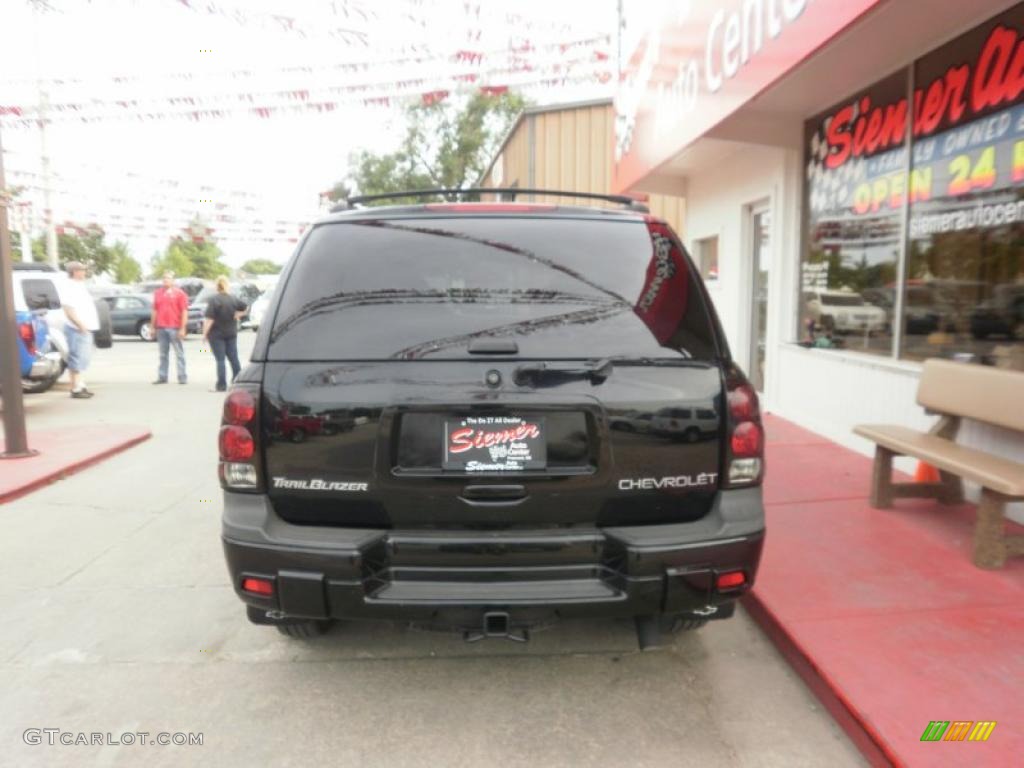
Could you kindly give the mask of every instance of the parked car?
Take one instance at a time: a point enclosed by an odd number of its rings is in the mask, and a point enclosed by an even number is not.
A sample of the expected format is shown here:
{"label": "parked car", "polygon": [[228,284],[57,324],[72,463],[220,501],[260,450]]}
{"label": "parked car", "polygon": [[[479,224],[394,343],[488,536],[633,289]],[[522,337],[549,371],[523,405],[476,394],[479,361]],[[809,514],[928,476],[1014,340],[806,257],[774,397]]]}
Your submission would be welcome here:
{"label": "parked car", "polygon": [[[205,280],[200,278],[186,277],[182,278],[176,278],[174,282],[186,295],[191,302],[200,293],[204,290],[213,286],[213,282],[209,280]],[[152,280],[139,283],[135,286],[135,293],[153,294],[159,288],[163,285],[162,280]]]}
{"label": "parked car", "polygon": [[[153,294],[140,293],[116,296],[109,296],[104,299],[109,308],[111,318],[113,333],[120,335],[136,335],[144,341],[154,341],[156,337],[155,329],[151,325]],[[203,316],[200,310],[190,306],[187,327],[189,333],[202,333]]]}
{"label": "parked car", "polygon": [[656,413],[651,426],[651,431],[658,436],[682,439],[688,442],[695,442],[705,437],[717,434],[720,422],[719,416],[709,402],[703,406],[676,407],[663,409]]}
{"label": "parked car", "polygon": [[804,300],[808,315],[820,326],[830,332],[880,332],[886,328],[887,318],[885,310],[867,303],[862,295],[852,291],[840,290],[822,290],[818,291],[805,291]]}
{"label": "parked car", "polygon": [[[756,393],[734,361],[698,272],[670,227],[634,204],[621,210],[522,204],[433,204],[349,209],[316,223],[287,267],[256,338],[251,360],[226,395],[218,441],[223,500],[222,541],[232,585],[253,623],[271,625],[293,638],[320,634],[332,620],[384,619],[455,629],[469,637],[526,638],[530,629],[564,617],[633,617],[644,647],[661,633],[689,629],[732,615],[735,602],[754,582],[763,542],[763,433]],[[692,423],[707,427],[705,439],[686,444],[610,428],[608,414],[700,408]]]}
{"label": "parked car", "polygon": [[274,288],[269,288],[257,297],[252,303],[249,308],[248,319],[249,325],[254,331],[260,328],[274,292]]}
{"label": "parked car", "polygon": [[23,391],[27,393],[41,393],[51,388],[59,378],[63,370],[59,353],[49,342],[47,325],[41,312],[28,310],[20,291],[15,291],[15,310],[16,340]]}
{"label": "parked car", "polygon": [[986,339],[991,336],[1002,336],[1024,340],[1024,285],[1016,284],[997,285],[992,297],[978,305],[969,315],[971,334],[977,339]]}
{"label": "parked car", "polygon": [[[259,294],[258,290],[252,284],[242,283],[236,284],[232,282],[230,293],[246,304],[246,312],[239,320],[240,325],[244,326],[248,323],[251,304]],[[196,310],[202,318],[205,314],[206,306],[210,299],[217,294],[217,290],[215,286],[205,288],[193,298],[190,307],[190,314]]]}
{"label": "parked car", "polygon": [[[53,350],[59,353],[62,373],[66,367],[68,355],[68,346],[64,330],[67,321],[60,298],[70,279],[63,273],[46,264],[34,263],[14,263],[12,272],[15,300],[22,302],[26,309],[38,313],[46,321],[48,343]],[[100,329],[93,334],[96,348],[108,348],[113,344],[108,304],[102,299],[95,300]]]}
{"label": "parked car", "polygon": [[620,416],[612,416],[609,420],[609,425],[611,428],[627,432],[648,433],[652,431],[652,422],[654,418],[654,414],[650,412],[629,411]]}

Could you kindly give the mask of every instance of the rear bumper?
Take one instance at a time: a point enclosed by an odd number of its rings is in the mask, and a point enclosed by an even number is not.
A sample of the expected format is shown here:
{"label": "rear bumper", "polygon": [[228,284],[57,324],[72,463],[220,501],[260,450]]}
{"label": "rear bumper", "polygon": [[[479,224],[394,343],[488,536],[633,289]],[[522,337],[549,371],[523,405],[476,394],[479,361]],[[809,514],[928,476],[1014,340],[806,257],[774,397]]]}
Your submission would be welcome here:
{"label": "rear bumper", "polygon": [[[383,619],[461,628],[478,627],[485,612],[506,612],[513,627],[530,627],[564,617],[642,616],[666,613],[697,613],[712,618],[730,615],[733,601],[753,584],[763,544],[764,520],[760,488],[720,492],[711,513],[692,523],[629,527],[507,531],[368,530],[291,525],[277,516],[265,495],[224,493],[223,543],[233,587],[244,603],[279,620],[316,618]],[[718,572],[743,569],[747,580],[743,588],[719,592],[714,586]],[[244,592],[240,587],[247,576],[272,580],[275,594],[266,597]]]}
{"label": "rear bumper", "polygon": [[32,380],[45,380],[57,376],[60,372],[61,357],[59,352],[53,351],[46,353],[42,356],[35,359],[32,364],[30,372],[25,378]]}

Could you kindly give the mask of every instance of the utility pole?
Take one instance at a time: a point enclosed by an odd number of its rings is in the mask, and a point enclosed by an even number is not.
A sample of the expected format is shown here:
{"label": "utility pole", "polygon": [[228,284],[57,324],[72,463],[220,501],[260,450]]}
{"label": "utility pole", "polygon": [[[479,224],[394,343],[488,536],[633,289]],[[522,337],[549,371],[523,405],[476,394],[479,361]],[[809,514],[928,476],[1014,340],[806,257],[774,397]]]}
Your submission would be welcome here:
{"label": "utility pole", "polygon": [[47,258],[53,268],[58,269],[58,248],[52,201],[53,195],[53,183],[51,163],[48,146],[47,131],[49,104],[49,92],[40,79],[39,84],[39,99],[38,118],[41,158],[41,166],[43,181],[43,209]]}
{"label": "utility pole", "polygon": [[9,197],[7,191],[3,160],[2,137],[0,137],[0,395],[3,401],[3,422],[5,442],[5,449],[0,458],[18,458],[34,454],[28,447],[24,411],[15,315],[12,273],[12,261],[8,220]]}
{"label": "utility pole", "polygon": [[[58,244],[53,209],[53,180],[47,133],[48,129],[49,97],[48,84],[45,83],[43,68],[41,64],[39,37],[39,22],[40,4],[33,2],[33,35],[38,98],[37,123],[39,128],[41,166],[43,190],[43,222],[45,237],[47,260],[54,269],[59,268],[58,255]],[[45,75],[49,75],[48,67]]]}
{"label": "utility pole", "polygon": [[28,203],[24,203],[20,212],[18,229],[20,234],[21,256],[22,263],[30,263],[33,261],[31,249],[31,235],[30,212],[27,207]]}

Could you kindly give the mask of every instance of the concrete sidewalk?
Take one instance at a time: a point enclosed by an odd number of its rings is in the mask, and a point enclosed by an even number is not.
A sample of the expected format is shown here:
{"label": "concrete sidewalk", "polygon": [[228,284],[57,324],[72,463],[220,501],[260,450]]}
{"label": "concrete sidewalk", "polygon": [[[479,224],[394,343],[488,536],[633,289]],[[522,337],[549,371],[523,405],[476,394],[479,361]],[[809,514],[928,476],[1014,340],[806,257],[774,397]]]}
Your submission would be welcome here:
{"label": "concrete sidewalk", "polygon": [[[33,403],[38,424],[134,421],[151,426],[153,438],[88,470],[0,507],[0,592],[7,631],[0,633],[0,764],[20,766],[261,766],[265,765],[466,766],[495,763],[507,766],[851,766],[864,764],[859,753],[746,615],[710,625],[663,650],[640,654],[631,622],[567,622],[537,634],[528,646],[492,641],[468,646],[455,635],[418,632],[385,624],[348,624],[308,643],[290,641],[271,629],[250,625],[228,582],[221,549],[215,437],[222,399],[206,390],[213,382],[213,365],[195,340],[188,343],[191,384],[152,387],[155,345],[117,341],[113,350],[98,352],[90,385],[98,394],[92,401],[72,401],[60,391]],[[34,746],[23,743],[24,729],[50,727],[72,732],[202,732],[203,746]]]}

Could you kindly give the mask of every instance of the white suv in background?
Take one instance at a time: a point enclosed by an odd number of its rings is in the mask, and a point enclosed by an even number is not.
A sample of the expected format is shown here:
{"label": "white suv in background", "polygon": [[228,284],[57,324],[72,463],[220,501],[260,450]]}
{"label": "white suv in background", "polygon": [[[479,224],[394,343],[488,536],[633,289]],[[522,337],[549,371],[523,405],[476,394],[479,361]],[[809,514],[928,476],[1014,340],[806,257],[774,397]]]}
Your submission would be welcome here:
{"label": "white suv in background", "polygon": [[879,332],[885,330],[887,323],[887,316],[884,309],[868,303],[859,293],[847,290],[804,291],[804,302],[809,316],[819,325],[828,331],[845,332]]}
{"label": "white suv in background", "polygon": [[705,437],[716,434],[718,430],[719,416],[710,403],[697,406],[665,408],[656,412],[652,421],[650,431],[659,436],[685,440],[687,442],[696,442]]}
{"label": "white suv in background", "polygon": [[[29,310],[44,311],[50,344],[60,353],[63,363],[67,361],[68,347],[64,331],[66,319],[60,298],[66,293],[66,286],[70,279],[66,274],[46,264],[34,263],[14,263],[12,272],[14,293],[21,295]],[[109,348],[112,344],[111,327],[109,305],[101,299],[96,299],[97,312],[101,329],[94,334],[94,342],[97,348]]]}

